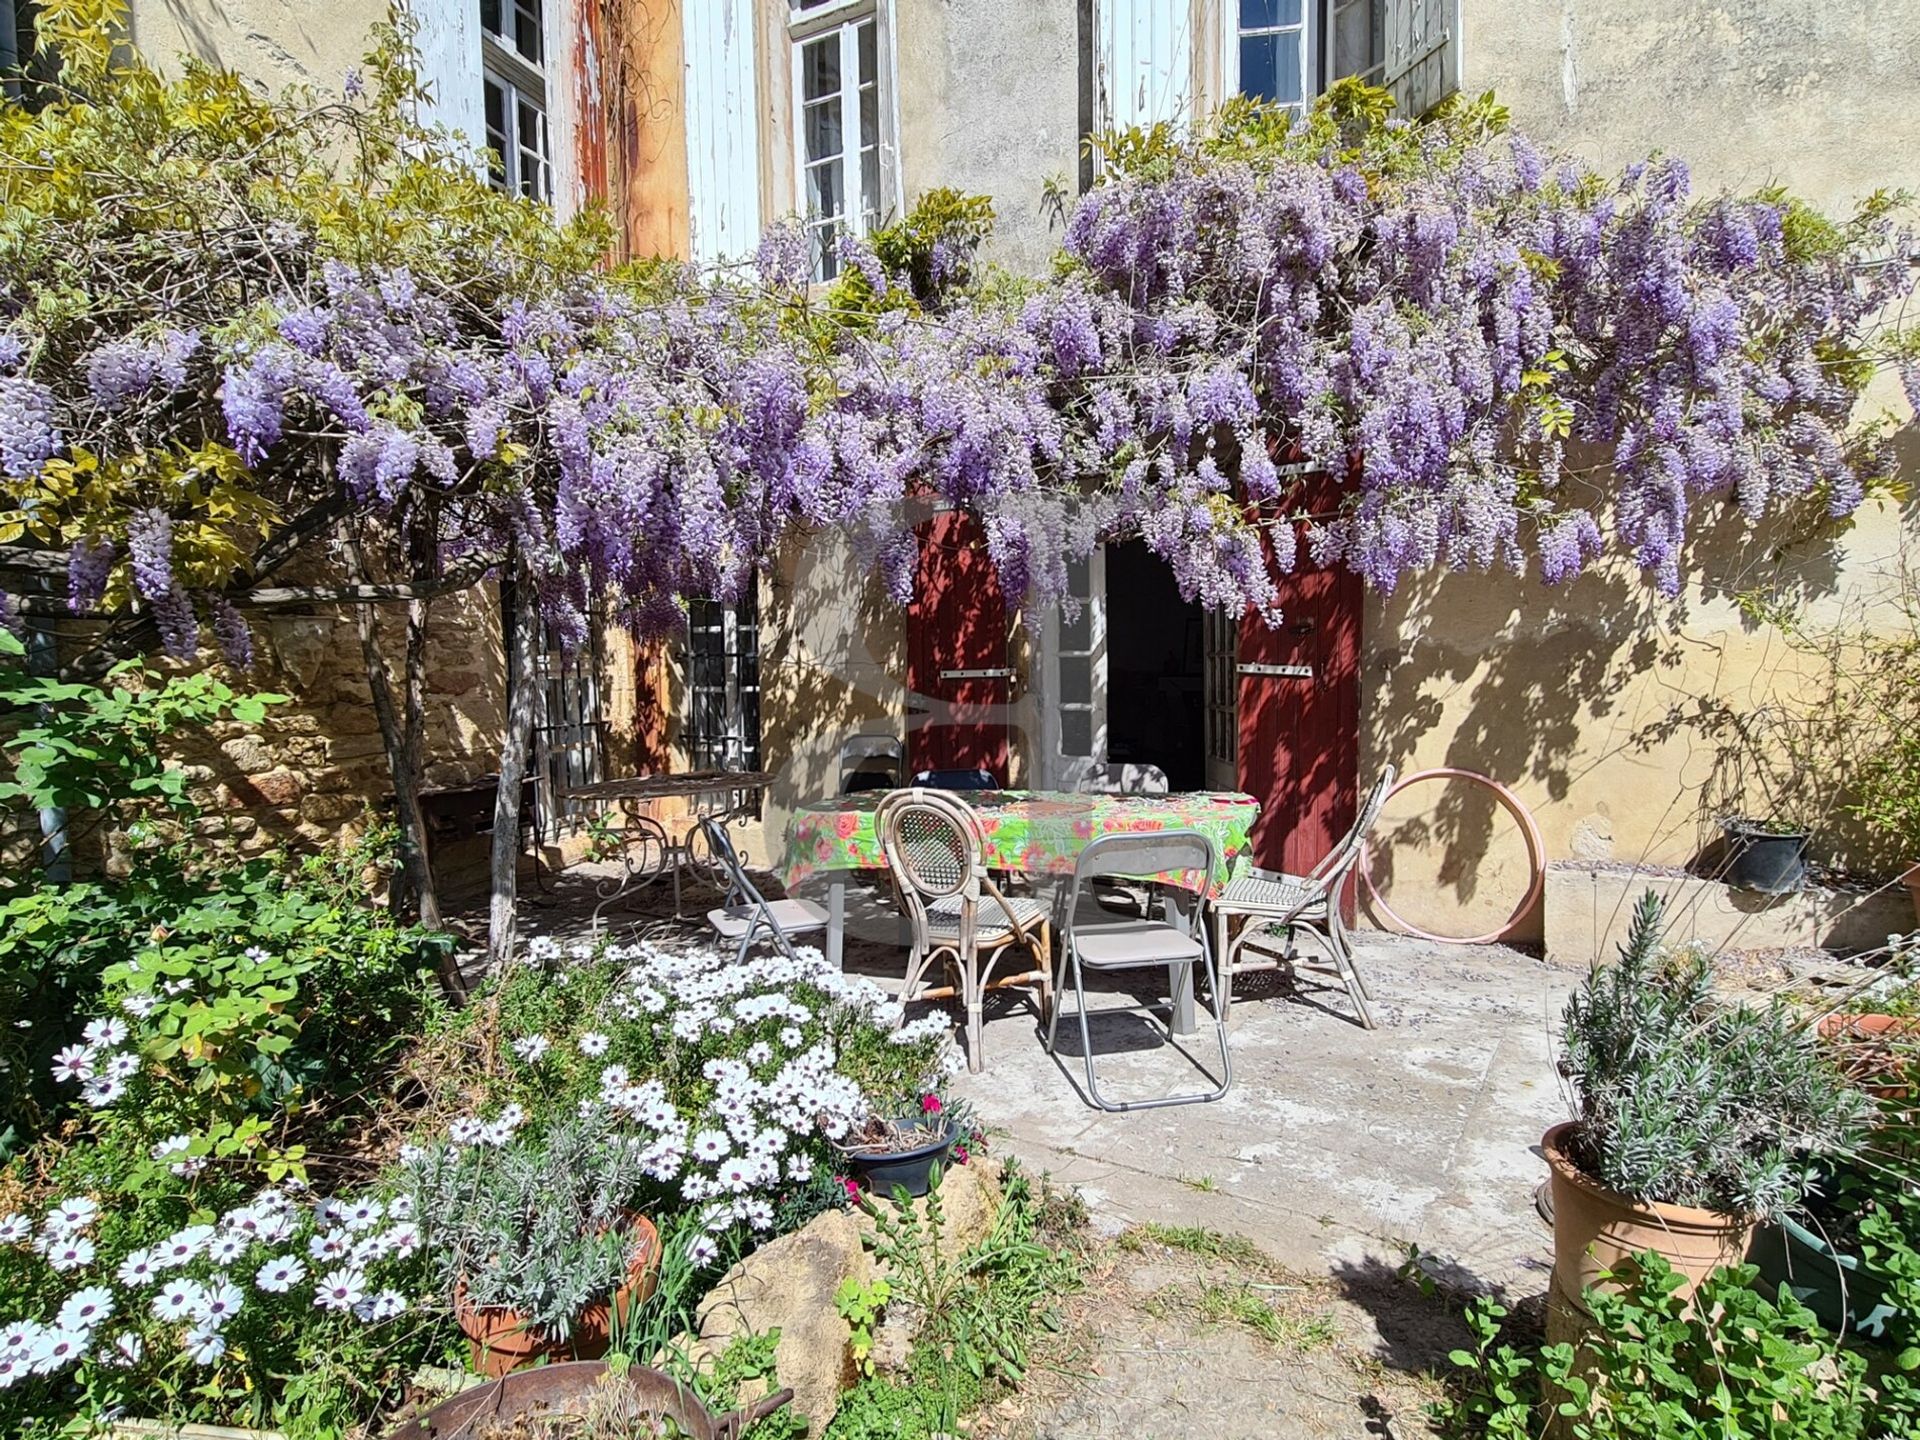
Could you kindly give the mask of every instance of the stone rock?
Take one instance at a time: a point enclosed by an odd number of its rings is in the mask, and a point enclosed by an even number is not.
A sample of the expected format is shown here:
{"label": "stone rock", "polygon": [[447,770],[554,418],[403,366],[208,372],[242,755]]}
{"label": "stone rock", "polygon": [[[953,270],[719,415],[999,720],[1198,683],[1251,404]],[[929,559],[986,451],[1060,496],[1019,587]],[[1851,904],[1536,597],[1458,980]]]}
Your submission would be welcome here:
{"label": "stone rock", "polygon": [[236,808],[258,811],[262,809],[283,809],[295,806],[308,787],[305,775],[280,768],[260,775],[230,780],[228,784],[229,804]]}
{"label": "stone rock", "polygon": [[245,734],[221,743],[220,749],[230,763],[243,774],[256,774],[274,767],[275,759],[271,749],[263,738],[256,734]]}
{"label": "stone rock", "polygon": [[300,801],[299,812],[304,821],[320,825],[347,820],[356,817],[364,810],[366,802],[359,796],[351,794],[308,794]]}
{"label": "stone rock", "polygon": [[428,688],[435,693],[445,695],[458,695],[467,693],[480,685],[483,677],[475,670],[452,670],[433,673],[428,676]]}
{"label": "stone rock", "polygon": [[694,1358],[719,1357],[735,1335],[779,1330],[775,1361],[778,1384],[794,1389],[793,1410],[807,1418],[809,1436],[820,1437],[836,1412],[840,1395],[859,1378],[850,1348],[851,1328],[835,1307],[835,1294],[848,1278],[867,1284],[873,1277],[872,1263],[863,1246],[861,1230],[847,1212],[831,1211],[745,1257],[724,1276],[700,1304]]}
{"label": "stone rock", "polygon": [[282,672],[295,682],[300,693],[310,692],[323,665],[333,655],[335,622],[331,620],[276,618],[268,621],[267,628],[270,646]]}
{"label": "stone rock", "polygon": [[[1003,1199],[1002,1168],[997,1160],[976,1156],[968,1164],[947,1167],[938,1192],[941,1209],[940,1255],[949,1260],[988,1237]],[[854,1216],[863,1241],[870,1243],[876,1227],[873,1217],[863,1211]],[[924,1219],[928,1208],[927,1198],[911,1202],[917,1214]],[[875,1260],[876,1274],[886,1275],[886,1267]]]}

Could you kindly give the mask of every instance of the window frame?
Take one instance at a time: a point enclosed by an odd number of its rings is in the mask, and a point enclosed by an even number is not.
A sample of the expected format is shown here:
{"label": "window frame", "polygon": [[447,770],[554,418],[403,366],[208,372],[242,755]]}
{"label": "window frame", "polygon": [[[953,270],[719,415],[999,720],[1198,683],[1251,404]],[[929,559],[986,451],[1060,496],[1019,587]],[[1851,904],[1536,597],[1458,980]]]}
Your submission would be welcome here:
{"label": "window frame", "polygon": [[[888,221],[899,205],[891,4],[884,0],[817,0],[809,5],[789,0],[787,27],[790,61],[792,148],[795,206],[813,251],[813,281],[820,284],[837,277],[840,267],[831,242],[842,231],[861,237]],[[840,42],[841,143],[837,156],[814,159],[807,152],[807,109],[827,96],[808,101],[805,82],[805,56],[809,47],[836,33]],[[828,163],[838,163],[841,176],[840,212],[830,217],[816,216],[807,202],[809,171]],[[874,135],[865,135],[860,106],[859,30],[870,23],[874,34]],[[865,203],[864,157],[873,151],[877,175],[872,210]]]}
{"label": "window frame", "polygon": [[[689,600],[684,649],[685,699],[680,728],[680,745],[690,770],[760,770],[764,737],[762,701],[764,694],[760,647],[761,621],[757,587],[750,587],[741,601],[731,604],[701,599]],[[702,672],[717,666],[718,679]],[[702,642],[717,635],[717,648]]]}
{"label": "window frame", "polygon": [[[1242,27],[1238,0],[1225,0],[1230,9],[1230,23],[1222,26],[1224,90],[1228,95],[1244,95],[1241,65],[1242,44],[1247,37],[1298,32],[1301,57],[1301,98],[1299,102],[1270,102],[1301,115],[1335,82],[1351,75],[1379,85],[1387,63],[1387,32],[1393,0],[1301,0],[1300,24]],[[1370,15],[1369,65],[1363,69],[1340,72],[1335,53],[1338,15],[1356,6],[1364,6]]]}
{"label": "window frame", "polygon": [[[488,183],[508,194],[554,204],[556,178],[554,165],[553,124],[544,65],[533,63],[518,49],[516,41],[486,27],[483,13],[481,24],[481,125],[486,144]],[[530,13],[536,20],[542,58],[553,52],[547,29],[550,18],[547,0],[499,0],[503,16]],[[539,133],[532,148],[525,145],[522,128],[522,105],[538,116]],[[502,94],[502,125],[497,133],[487,114],[489,90],[496,87]],[[495,147],[494,134],[500,134],[500,148]],[[532,189],[527,185],[531,169]]]}

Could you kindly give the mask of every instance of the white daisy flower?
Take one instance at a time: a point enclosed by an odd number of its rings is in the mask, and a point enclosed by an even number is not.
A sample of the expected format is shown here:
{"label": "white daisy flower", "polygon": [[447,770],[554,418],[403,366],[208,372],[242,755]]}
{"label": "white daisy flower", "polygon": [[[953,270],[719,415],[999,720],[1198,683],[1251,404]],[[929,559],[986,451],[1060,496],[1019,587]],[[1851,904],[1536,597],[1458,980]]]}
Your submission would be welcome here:
{"label": "white daisy flower", "polygon": [[124,1285],[131,1287],[143,1286],[160,1278],[162,1268],[157,1265],[151,1250],[137,1250],[124,1257],[116,1271],[116,1278]]}
{"label": "white daisy flower", "polygon": [[82,1096],[92,1108],[103,1108],[113,1103],[124,1094],[125,1085],[123,1080],[108,1075],[97,1075],[83,1083]]}
{"label": "white daisy flower", "polygon": [[130,1052],[118,1052],[108,1057],[104,1067],[104,1073],[108,1078],[125,1082],[132,1079],[139,1073],[141,1066],[138,1056]]}
{"label": "white daisy flower", "polygon": [[164,1160],[173,1155],[179,1154],[184,1155],[190,1150],[191,1137],[185,1134],[178,1134],[160,1142],[153,1146],[150,1152],[152,1158],[156,1160]]}
{"label": "white daisy flower", "polygon": [[305,1264],[298,1256],[287,1255],[268,1260],[256,1271],[255,1282],[260,1290],[267,1293],[284,1293],[304,1279],[306,1272]]}
{"label": "white daisy flower", "polygon": [[475,1117],[468,1116],[456,1119],[449,1127],[449,1139],[457,1146],[466,1146],[481,1142],[486,1132],[486,1124]]}
{"label": "white daisy flower", "polygon": [[9,1388],[31,1375],[32,1370],[27,1354],[13,1355],[0,1352],[0,1389]]}
{"label": "white daisy flower", "polygon": [[162,1270],[177,1268],[189,1262],[204,1250],[213,1237],[213,1227],[209,1225],[194,1225],[182,1229],[152,1249],[155,1265]]}
{"label": "white daisy flower", "polygon": [[226,1266],[239,1259],[245,1252],[251,1242],[244,1234],[227,1233],[216,1236],[207,1246],[207,1255],[215,1265]]}
{"label": "white daisy flower", "polygon": [[308,1252],[313,1259],[323,1261],[344,1258],[351,1250],[351,1240],[342,1232],[317,1233],[310,1237],[307,1244]]}
{"label": "white daisy flower", "polygon": [[87,1023],[83,1030],[83,1037],[91,1045],[98,1047],[109,1047],[121,1045],[128,1037],[128,1028],[124,1022],[116,1018],[97,1018]]}
{"label": "white daisy flower", "polygon": [[388,1289],[358,1303],[353,1308],[356,1317],[366,1323],[380,1323],[402,1314],[408,1308],[406,1300],[396,1291]]}
{"label": "white daisy flower", "polygon": [[349,1231],[362,1231],[370,1228],[384,1218],[385,1208],[379,1201],[371,1198],[365,1198],[348,1206],[341,1219]]}
{"label": "white daisy flower", "polygon": [[413,1197],[409,1194],[401,1194],[396,1196],[388,1203],[387,1212],[389,1220],[399,1221],[412,1219],[414,1209]]}
{"label": "white daisy flower", "polygon": [[92,1263],[95,1253],[94,1242],[82,1236],[70,1236],[53,1239],[47,1246],[45,1253],[49,1265],[55,1270],[63,1273],[86,1267]]}
{"label": "white daisy flower", "polygon": [[89,1331],[114,1313],[114,1299],[111,1291],[103,1286],[90,1286],[75,1292],[69,1296],[58,1312],[56,1323],[59,1328],[72,1331]]}
{"label": "white daisy flower", "polygon": [[527,1063],[537,1065],[544,1058],[551,1046],[551,1042],[545,1035],[536,1034],[522,1037],[512,1042],[511,1048],[516,1055]]}
{"label": "white daisy flower", "polygon": [[86,1196],[74,1196],[61,1201],[53,1207],[46,1217],[46,1228],[50,1233],[65,1235],[81,1233],[90,1227],[98,1216],[100,1207],[97,1202]]}
{"label": "white daisy flower", "polygon": [[82,1358],[87,1350],[90,1337],[77,1331],[51,1328],[43,1331],[28,1356],[28,1364],[34,1373],[48,1375],[56,1373]]}
{"label": "white daisy flower", "polygon": [[579,1036],[576,1043],[580,1053],[590,1058],[597,1058],[605,1054],[610,1047],[611,1040],[608,1036],[599,1032],[585,1032]]}
{"label": "white daisy flower", "polygon": [[31,1220],[25,1215],[15,1213],[0,1217],[0,1244],[15,1245],[24,1243],[32,1238],[33,1228]]}
{"label": "white daisy flower", "polygon": [[797,1152],[787,1158],[787,1177],[793,1182],[805,1182],[811,1179],[813,1172],[813,1158],[805,1152]]}
{"label": "white daisy flower", "polygon": [[711,1163],[724,1157],[732,1150],[732,1143],[729,1137],[722,1129],[704,1129],[694,1136],[690,1148],[693,1155],[699,1160]]}
{"label": "white daisy flower", "polygon": [[239,1311],[244,1301],[244,1292],[223,1274],[214,1278],[207,1287],[205,1302],[197,1315],[201,1327],[218,1328]]}
{"label": "white daisy flower", "polygon": [[127,1013],[138,1019],[144,1019],[156,1008],[158,1001],[151,993],[132,993],[122,999],[121,1006]]}
{"label": "white daisy flower", "polygon": [[55,1054],[52,1069],[53,1079],[62,1082],[89,1081],[95,1074],[95,1053],[91,1047],[69,1045]]}
{"label": "white daisy flower", "polygon": [[109,1363],[122,1368],[138,1364],[144,1356],[144,1342],[138,1334],[133,1332],[123,1332],[115,1338],[112,1350],[105,1353],[104,1357]]}
{"label": "white daisy flower", "polygon": [[187,1319],[197,1314],[206,1302],[206,1291],[198,1282],[182,1277],[176,1277],[165,1284],[151,1303],[151,1311],[156,1318],[164,1322],[171,1322]]}
{"label": "white daisy flower", "polygon": [[225,1337],[216,1329],[196,1328],[188,1330],[183,1342],[186,1356],[193,1363],[202,1367],[211,1365],[223,1356],[228,1346]]}
{"label": "white daisy flower", "polygon": [[718,1245],[711,1236],[703,1233],[695,1236],[690,1240],[686,1248],[687,1260],[697,1268],[706,1266],[716,1259],[719,1253]]}
{"label": "white daisy flower", "polygon": [[314,1304],[319,1308],[336,1311],[349,1310],[365,1298],[365,1276],[359,1269],[341,1268],[322,1277],[316,1287]]}

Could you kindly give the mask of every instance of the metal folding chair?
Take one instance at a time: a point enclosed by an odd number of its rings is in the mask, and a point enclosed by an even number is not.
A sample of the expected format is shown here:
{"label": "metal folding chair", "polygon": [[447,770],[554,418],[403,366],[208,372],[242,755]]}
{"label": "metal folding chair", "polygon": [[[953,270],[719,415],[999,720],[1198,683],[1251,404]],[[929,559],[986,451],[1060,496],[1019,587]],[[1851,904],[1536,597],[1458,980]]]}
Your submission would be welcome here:
{"label": "metal folding chair", "polygon": [[1158,766],[1142,763],[1111,763],[1088,775],[1077,788],[1086,793],[1164,795],[1169,793],[1170,785],[1168,775]]}
{"label": "metal folding chair", "polygon": [[[994,882],[983,864],[984,843],[977,815],[952,794],[917,788],[892,792],[882,800],[875,815],[881,844],[899,901],[911,921],[912,940],[902,1002],[960,997],[965,1011],[969,1069],[982,1069],[982,1008],[986,990],[1016,986],[1035,991],[1043,1020],[1051,1010],[1051,927],[1046,904],[1032,898],[1006,896]],[[995,966],[1019,947],[1031,953],[1036,965],[1018,973],[995,977]],[[953,975],[948,986],[919,988],[934,959],[944,959]]]}
{"label": "metal folding chair", "polygon": [[915,788],[949,791],[983,791],[1003,788],[999,779],[985,768],[968,769],[934,769],[918,771],[913,777],[912,783]]}
{"label": "metal folding chair", "polygon": [[[1230,1008],[1233,974],[1277,968],[1282,960],[1266,956],[1251,961],[1238,958],[1250,940],[1277,930],[1286,933],[1286,960],[1294,962],[1297,952],[1293,942],[1295,931],[1304,930],[1318,938],[1331,956],[1335,973],[1347,990],[1362,1026],[1376,1029],[1369,1005],[1372,994],[1354,958],[1341,907],[1341,895],[1358,862],[1367,836],[1377,820],[1397,774],[1391,764],[1385,768],[1363,800],[1350,831],[1305,877],[1248,866],[1235,875],[1213,906],[1216,955],[1219,966],[1218,989],[1224,1009]],[[1236,935],[1231,928],[1235,919],[1246,922]]]}
{"label": "metal folding chair", "polygon": [[826,910],[809,900],[788,898],[769,901],[762,896],[749,877],[721,822],[708,816],[697,823],[712,856],[726,876],[728,891],[722,906],[706,913],[707,923],[725,940],[738,942],[736,960],[742,963],[755,940],[763,936],[772,940],[787,958],[797,958],[790,937],[824,929],[828,919]]}
{"label": "metal folding chair", "polygon": [[852,794],[870,790],[898,788],[903,782],[905,759],[904,746],[900,740],[889,734],[860,733],[849,737],[840,748],[838,759],[840,794]]}
{"label": "metal folding chair", "polygon": [[[1213,970],[1206,927],[1196,914],[1184,924],[1146,919],[1114,919],[1086,917],[1076,905],[1070,907],[1055,1008],[1046,1041],[1049,1054],[1056,1052],[1057,1029],[1070,975],[1080,1033],[1088,1096],[1099,1109],[1115,1112],[1212,1101],[1224,1095],[1231,1086],[1232,1073],[1224,1011]],[[1084,978],[1085,971],[1109,972],[1165,967],[1173,996],[1205,974],[1221,1059],[1221,1074],[1212,1090],[1130,1101],[1111,1101],[1101,1092],[1096,1076]],[[1080,853],[1075,872],[1073,900],[1095,880],[1194,871],[1211,876],[1218,856],[1212,838],[1193,829],[1102,836]],[[1174,1036],[1170,1003],[1168,1042],[1178,1049]]]}

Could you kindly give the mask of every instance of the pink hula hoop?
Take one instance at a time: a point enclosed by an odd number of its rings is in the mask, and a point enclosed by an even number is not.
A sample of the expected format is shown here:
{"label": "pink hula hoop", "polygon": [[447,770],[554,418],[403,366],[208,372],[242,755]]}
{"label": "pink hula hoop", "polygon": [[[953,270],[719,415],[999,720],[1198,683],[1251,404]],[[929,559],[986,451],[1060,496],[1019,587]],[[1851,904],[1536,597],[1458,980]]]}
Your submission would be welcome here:
{"label": "pink hula hoop", "polygon": [[1413,936],[1437,943],[1466,945],[1496,943],[1507,940],[1538,901],[1544,888],[1544,839],[1528,809],[1508,787],[1478,772],[1448,766],[1420,771],[1401,778],[1388,793],[1387,802],[1415,783],[1435,779],[1456,779],[1484,785],[1519,826],[1527,847],[1530,875],[1527,892],[1503,924],[1487,934],[1470,937],[1457,937],[1433,933],[1411,923],[1397,913],[1380,893],[1371,877],[1371,853],[1368,843],[1363,842],[1359,866],[1360,879],[1371,905],[1384,917]]}

